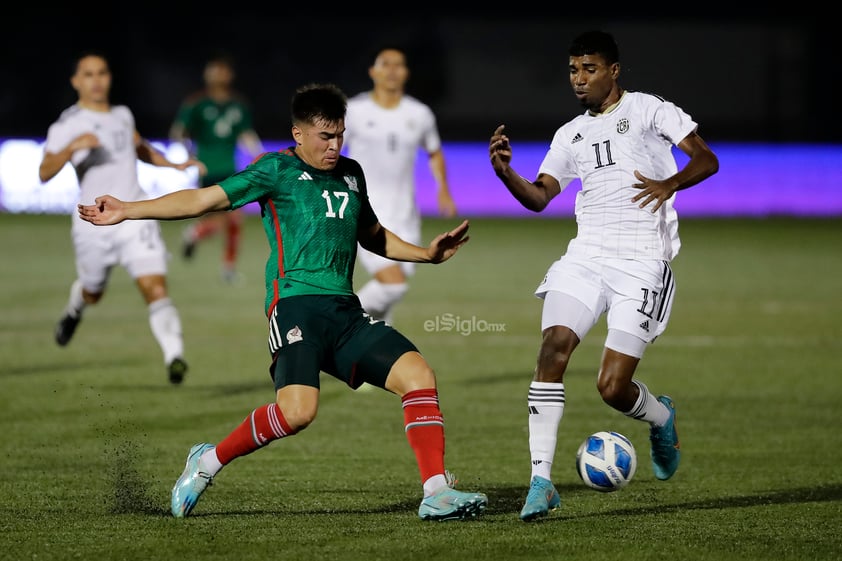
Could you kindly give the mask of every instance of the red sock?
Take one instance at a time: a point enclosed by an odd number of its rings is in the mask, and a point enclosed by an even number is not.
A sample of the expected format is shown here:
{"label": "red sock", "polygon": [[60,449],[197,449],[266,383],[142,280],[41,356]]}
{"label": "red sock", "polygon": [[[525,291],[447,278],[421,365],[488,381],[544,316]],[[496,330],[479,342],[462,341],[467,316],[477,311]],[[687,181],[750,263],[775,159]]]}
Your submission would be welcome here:
{"label": "red sock", "polygon": [[432,388],[409,392],[403,396],[402,401],[407,439],[415,454],[421,477],[422,484],[432,476],[445,473],[444,464],[444,456],[445,442],[443,417],[439,407],[437,390]]}
{"label": "red sock", "polygon": [[224,263],[229,270],[233,270],[236,263],[240,239],[240,235],[242,227],[242,222],[241,217],[235,213],[228,218],[226,226],[226,241],[224,257]]}
{"label": "red sock", "polygon": [[244,421],[216,446],[216,454],[222,465],[226,465],[234,459],[251,453],[275,440],[295,434],[285,420],[277,404],[273,403],[255,409]]}
{"label": "red sock", "polygon": [[214,235],[221,228],[217,217],[214,216],[206,219],[200,219],[195,225],[193,233],[193,237],[195,241],[201,241]]}

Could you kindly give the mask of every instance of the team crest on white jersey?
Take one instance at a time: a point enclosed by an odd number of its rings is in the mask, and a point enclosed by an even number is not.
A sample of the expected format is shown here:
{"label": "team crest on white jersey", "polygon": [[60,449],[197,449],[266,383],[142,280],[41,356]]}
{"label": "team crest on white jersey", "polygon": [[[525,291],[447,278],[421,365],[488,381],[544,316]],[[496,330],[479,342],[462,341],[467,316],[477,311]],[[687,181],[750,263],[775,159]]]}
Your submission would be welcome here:
{"label": "team crest on white jersey", "polygon": [[345,175],[344,178],[345,181],[348,186],[349,190],[356,192],[359,192],[358,188],[357,183],[356,177]]}
{"label": "team crest on white jersey", "polygon": [[287,343],[290,344],[304,340],[303,339],[303,335],[300,328],[296,326],[290,329],[286,335]]}
{"label": "team crest on white jersey", "polygon": [[629,131],[630,127],[628,119],[623,118],[618,121],[616,130],[619,134],[623,134]]}

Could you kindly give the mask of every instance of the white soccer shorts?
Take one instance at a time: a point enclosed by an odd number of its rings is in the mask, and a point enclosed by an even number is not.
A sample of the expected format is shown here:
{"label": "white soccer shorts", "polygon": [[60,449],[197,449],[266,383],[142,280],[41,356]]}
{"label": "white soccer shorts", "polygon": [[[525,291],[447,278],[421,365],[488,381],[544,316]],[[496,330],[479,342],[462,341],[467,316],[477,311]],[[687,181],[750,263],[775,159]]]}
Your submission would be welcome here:
{"label": "white soccer shorts", "polygon": [[[607,330],[618,330],[634,336],[650,344],[665,330],[670,316],[675,290],[675,281],[668,262],[657,260],[636,260],[609,258],[584,258],[565,255],[551,265],[545,277],[536,290],[534,295],[545,300],[545,309],[542,315],[542,330],[554,325],[563,325],[572,329],[582,339],[589,329],[607,312]],[[564,299],[553,305],[554,299],[548,303],[545,297],[548,291],[558,292],[569,296],[582,303],[592,313],[583,314],[573,306],[560,305]]]}

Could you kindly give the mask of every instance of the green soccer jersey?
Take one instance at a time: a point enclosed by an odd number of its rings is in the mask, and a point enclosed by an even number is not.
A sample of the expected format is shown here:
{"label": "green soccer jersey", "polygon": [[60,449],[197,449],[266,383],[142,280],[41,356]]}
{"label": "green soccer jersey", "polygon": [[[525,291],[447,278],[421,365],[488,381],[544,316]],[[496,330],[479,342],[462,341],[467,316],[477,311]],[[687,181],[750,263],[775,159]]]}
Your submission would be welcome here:
{"label": "green soccer jersey", "polygon": [[279,299],[291,296],[320,294],[353,295],[353,274],[357,251],[358,230],[371,228],[378,220],[369,203],[362,169],[356,161],[342,156],[334,170],[321,170],[311,167],[296,156],[293,147],[283,151],[267,153],[241,171],[220,182],[234,210],[255,201],[260,205],[262,221],[270,249],[265,271],[266,294],[265,305],[267,314]]}
{"label": "green soccer jersey", "polygon": [[253,127],[251,110],[244,101],[236,97],[221,103],[207,97],[198,96],[190,99],[181,106],[175,120],[183,125],[194,146],[196,157],[206,165],[207,173],[203,185],[213,184],[237,171],[236,166],[236,150],[238,136]]}

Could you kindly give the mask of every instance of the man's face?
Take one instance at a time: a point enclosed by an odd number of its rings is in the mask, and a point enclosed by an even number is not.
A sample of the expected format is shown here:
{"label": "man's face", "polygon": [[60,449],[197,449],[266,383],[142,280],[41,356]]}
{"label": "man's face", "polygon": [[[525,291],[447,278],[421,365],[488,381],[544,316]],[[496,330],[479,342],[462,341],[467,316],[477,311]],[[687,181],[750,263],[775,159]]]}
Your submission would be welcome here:
{"label": "man's face", "polygon": [[603,104],[613,88],[619,72],[619,63],[608,64],[601,55],[593,54],[594,55],[572,56],[569,59],[570,83],[578,100],[587,109],[598,112],[603,108]]}
{"label": "man's face", "polygon": [[94,103],[107,103],[111,84],[111,74],[107,62],[99,56],[86,56],[78,61],[76,72],[71,78],[71,84],[77,92],[81,102]]}
{"label": "man's face", "polygon": [[296,153],[304,161],[316,169],[325,170],[331,170],[337,165],[344,140],[345,125],[343,120],[330,123],[323,121],[318,121],[312,124],[300,124],[292,127],[293,137],[297,144]]}
{"label": "man's face", "polygon": [[405,56],[399,51],[390,49],[386,49],[380,53],[374,63],[369,70],[369,75],[372,81],[375,86],[389,90],[402,90],[409,76],[409,72],[406,62]]}

